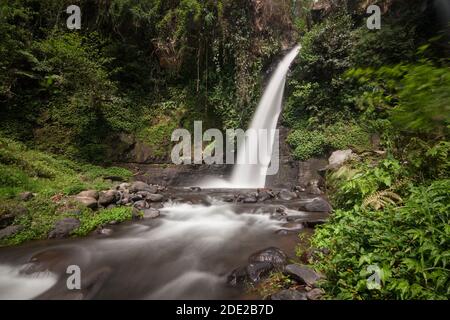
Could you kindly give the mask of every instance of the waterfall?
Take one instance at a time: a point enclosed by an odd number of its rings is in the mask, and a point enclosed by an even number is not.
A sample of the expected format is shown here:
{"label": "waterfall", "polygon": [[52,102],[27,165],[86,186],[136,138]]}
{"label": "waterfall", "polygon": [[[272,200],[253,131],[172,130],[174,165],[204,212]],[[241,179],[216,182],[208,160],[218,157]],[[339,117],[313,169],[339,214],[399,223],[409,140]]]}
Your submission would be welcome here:
{"label": "waterfall", "polygon": [[[267,136],[268,140],[267,149],[267,154],[259,157],[254,154],[246,154],[250,152],[254,153],[259,151],[256,147],[249,150],[245,150],[245,144],[239,148],[237,156],[237,164],[235,164],[230,181],[208,181],[204,187],[215,188],[264,188],[265,184],[267,171],[270,164],[268,160],[272,157],[272,152],[278,150],[272,150],[274,146],[275,132],[279,116],[282,110],[282,104],[286,78],[290,65],[299,53],[300,46],[296,46],[286,55],[278,65],[270,80],[258,105],[249,128],[258,132],[262,129],[267,130]],[[257,164],[247,164],[248,157],[258,159]]]}

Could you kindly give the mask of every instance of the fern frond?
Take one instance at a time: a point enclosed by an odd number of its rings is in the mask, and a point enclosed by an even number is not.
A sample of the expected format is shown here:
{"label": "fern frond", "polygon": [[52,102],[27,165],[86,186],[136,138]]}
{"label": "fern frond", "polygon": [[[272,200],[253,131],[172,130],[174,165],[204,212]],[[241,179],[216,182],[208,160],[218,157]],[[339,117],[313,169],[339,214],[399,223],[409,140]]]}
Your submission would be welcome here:
{"label": "fern frond", "polygon": [[397,194],[394,192],[388,190],[384,190],[375,193],[366,198],[363,202],[362,207],[364,209],[370,207],[376,210],[379,210],[384,208],[388,205],[395,205],[399,204],[403,202],[402,198]]}

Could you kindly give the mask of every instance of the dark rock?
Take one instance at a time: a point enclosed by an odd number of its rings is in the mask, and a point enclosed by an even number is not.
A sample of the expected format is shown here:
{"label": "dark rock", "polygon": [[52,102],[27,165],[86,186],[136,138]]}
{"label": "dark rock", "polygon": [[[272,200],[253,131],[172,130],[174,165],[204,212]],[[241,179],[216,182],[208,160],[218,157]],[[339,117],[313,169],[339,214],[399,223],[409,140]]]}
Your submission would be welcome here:
{"label": "dark rock", "polygon": [[19,194],[19,199],[22,201],[27,201],[31,200],[34,196],[33,193],[29,192],[24,192]]}
{"label": "dark rock", "polygon": [[320,300],[324,293],[325,292],[321,289],[319,288],[315,288],[306,293],[307,298],[310,300]]}
{"label": "dark rock", "polygon": [[160,211],[156,209],[152,208],[147,209],[143,210],[143,218],[146,219],[152,219],[156,218],[160,216]]}
{"label": "dark rock", "polygon": [[294,189],[295,192],[305,192],[306,190],[304,187],[300,186],[295,186]]}
{"label": "dark rock", "polygon": [[72,231],[80,226],[80,222],[78,219],[72,218],[63,218],[63,219],[56,222],[54,228],[49,234],[48,238],[63,238],[69,236]]}
{"label": "dark rock", "polygon": [[145,197],[144,198],[142,194],[133,194],[135,195],[130,195],[132,196],[128,199],[131,200],[132,202],[136,202],[144,199]]}
{"label": "dark rock", "polygon": [[99,193],[95,190],[85,190],[87,191],[83,191],[78,194],[77,197],[81,197],[94,198],[96,200],[98,200],[99,196]]}
{"label": "dark rock", "polygon": [[202,189],[199,187],[190,187],[190,190],[196,192],[200,192]]}
{"label": "dark rock", "polygon": [[106,206],[116,201],[117,195],[117,191],[113,190],[107,190],[109,191],[101,192],[99,196],[98,203],[103,206]]}
{"label": "dark rock", "polygon": [[286,212],[287,208],[285,207],[277,207],[276,209],[276,213],[285,214],[286,214]]}
{"label": "dark rock", "polygon": [[230,273],[227,278],[227,284],[234,287],[243,285],[247,280],[247,272],[246,267],[241,267],[237,268]]}
{"label": "dark rock", "polygon": [[264,249],[257,252],[251,255],[248,259],[250,263],[261,262],[268,262],[272,263],[275,267],[279,268],[283,266],[286,262],[287,261],[287,257],[285,253],[279,249],[275,247],[271,247]]}
{"label": "dark rock", "polygon": [[251,263],[247,266],[246,270],[247,274],[248,277],[251,282],[256,283],[260,281],[263,277],[267,276],[274,267],[272,263],[268,262],[254,262],[256,263]]}
{"label": "dark rock", "polygon": [[323,192],[319,187],[319,181],[317,180],[311,180],[308,184],[307,189],[306,187],[306,192],[310,194],[316,195],[320,195],[324,193]]}
{"label": "dark rock", "polygon": [[149,194],[146,198],[148,200],[152,202],[161,202],[163,200],[164,196],[160,194],[151,194],[153,193]]}
{"label": "dark rock", "polygon": [[297,194],[288,190],[284,189],[283,189],[278,193],[278,197],[282,200],[289,201],[297,197]]}
{"label": "dark rock", "polygon": [[305,227],[310,228],[314,228],[318,225],[324,224],[327,221],[325,220],[315,220],[313,221],[307,221],[303,222],[305,226]]}
{"label": "dark rock", "polygon": [[317,197],[305,203],[304,206],[305,211],[312,212],[324,212],[329,213],[333,210],[332,209],[331,205],[325,200],[323,198]]}
{"label": "dark rock", "polygon": [[307,296],[305,292],[298,291],[293,289],[287,289],[279,292],[275,294],[271,295],[271,300],[307,300]]}
{"label": "dark rock", "polygon": [[321,279],[320,275],[310,268],[306,266],[294,264],[290,264],[285,267],[285,273],[289,275],[296,280],[309,286],[313,286],[315,285],[317,281]]}
{"label": "dark rock", "polygon": [[9,226],[0,230],[0,239],[2,239],[10,237],[14,235],[19,232],[22,228],[21,226],[17,226],[13,225],[14,226]]}

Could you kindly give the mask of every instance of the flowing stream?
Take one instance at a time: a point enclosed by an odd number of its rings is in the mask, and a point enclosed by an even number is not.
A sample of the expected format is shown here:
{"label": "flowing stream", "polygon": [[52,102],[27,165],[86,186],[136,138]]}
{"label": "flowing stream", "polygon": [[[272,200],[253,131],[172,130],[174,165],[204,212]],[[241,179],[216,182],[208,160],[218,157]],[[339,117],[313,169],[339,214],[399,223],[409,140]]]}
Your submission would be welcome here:
{"label": "flowing stream", "polygon": [[[107,226],[109,234],[93,234],[86,238],[36,241],[19,246],[0,249],[0,299],[242,299],[255,297],[240,289],[227,285],[227,277],[233,269],[248,264],[248,256],[259,250],[273,246],[280,248],[290,257],[294,257],[299,230],[286,219],[273,218],[280,206],[289,206],[286,201],[247,204],[223,202],[224,195],[253,192],[255,190],[238,190],[234,188],[264,188],[267,166],[260,163],[256,165],[236,165],[231,180],[211,182],[208,189],[197,192],[181,188],[172,188],[168,197],[171,201],[165,203],[159,218],[128,222],[120,225]],[[250,127],[254,129],[275,129],[280,115],[286,76],[290,65],[298,53],[300,47],[296,47],[287,54],[274,73],[257,109]],[[67,290],[67,267],[71,265],[80,266],[82,290]],[[318,214],[287,210],[287,216],[294,216],[298,219],[316,219]],[[295,209],[299,207],[294,201],[290,206]],[[268,145],[273,146],[273,134]],[[226,189],[211,189],[218,186]],[[270,146],[268,158],[272,151]]]}

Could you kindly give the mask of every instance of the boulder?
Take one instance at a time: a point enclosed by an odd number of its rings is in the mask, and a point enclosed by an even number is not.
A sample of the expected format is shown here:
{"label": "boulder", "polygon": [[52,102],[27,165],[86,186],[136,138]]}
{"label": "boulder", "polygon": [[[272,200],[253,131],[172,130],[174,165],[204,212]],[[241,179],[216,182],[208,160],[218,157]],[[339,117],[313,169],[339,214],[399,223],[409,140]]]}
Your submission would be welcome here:
{"label": "boulder", "polygon": [[258,194],[257,196],[258,200],[262,202],[271,199],[275,197],[275,196],[271,190],[267,189],[258,189]]}
{"label": "boulder", "polygon": [[297,291],[299,290],[290,289],[286,289],[272,295],[271,296],[271,300],[307,300],[307,296],[305,292]]}
{"label": "boulder", "polygon": [[112,203],[115,202],[118,194],[117,191],[113,190],[106,190],[108,191],[101,192],[98,199],[98,204],[102,206],[107,206]]}
{"label": "boulder", "polygon": [[234,270],[228,275],[227,280],[227,284],[234,287],[243,285],[247,280],[247,272],[246,267],[239,267]]}
{"label": "boulder", "polygon": [[327,169],[335,170],[340,168],[344,163],[352,158],[353,152],[350,148],[346,150],[340,150],[333,152],[328,161],[329,163],[327,167]]}
{"label": "boulder", "polygon": [[48,238],[63,238],[69,236],[71,232],[80,226],[80,222],[78,219],[72,218],[63,218],[55,223],[54,229],[49,233]]}
{"label": "boulder", "polygon": [[79,196],[74,197],[74,200],[79,203],[87,207],[87,208],[96,209],[98,206],[97,200],[95,198],[89,197],[81,196],[77,195]]}
{"label": "boulder", "polygon": [[283,251],[278,248],[274,247],[270,247],[265,249],[264,249],[257,252],[251,255],[248,259],[250,263],[263,262],[268,262],[272,263],[274,267],[280,268],[281,267],[285,264],[287,260],[287,256],[286,255]]}
{"label": "boulder", "polygon": [[13,226],[9,226],[0,230],[0,239],[8,238],[9,237],[14,235],[19,232],[22,228],[21,226],[11,225]]}
{"label": "boulder", "polygon": [[268,262],[254,262],[256,263],[251,263],[246,267],[246,271],[248,279],[252,282],[255,283],[259,282],[262,278],[266,277],[274,267],[272,263]]}
{"label": "boulder", "polygon": [[297,198],[297,194],[286,189],[282,189],[278,194],[278,197],[282,200],[289,201],[295,198]]}
{"label": "boulder", "polygon": [[324,199],[320,197],[317,197],[309,201],[304,204],[304,210],[310,212],[322,212],[329,213],[333,210],[332,209],[331,205]]}
{"label": "boulder", "polygon": [[131,184],[127,183],[121,183],[118,187],[119,190],[124,190],[122,191],[128,190],[131,186]]}
{"label": "boulder", "polygon": [[319,181],[317,180],[312,180],[308,182],[308,185],[306,189],[306,192],[310,194],[317,195],[322,195],[323,193],[319,186]]}
{"label": "boulder", "polygon": [[285,267],[284,272],[300,283],[303,283],[311,287],[315,285],[322,277],[312,269],[306,266],[294,264],[290,264]]}
{"label": "boulder", "polygon": [[190,187],[189,189],[192,191],[196,192],[200,192],[202,189],[199,187]]}
{"label": "boulder", "polygon": [[31,200],[34,196],[33,193],[29,192],[24,192],[19,194],[19,200],[23,201],[27,201]]}
{"label": "boulder", "polygon": [[129,189],[130,189],[130,192],[135,193],[139,192],[140,191],[147,191],[151,193],[157,193],[158,189],[157,186],[152,186],[147,184],[147,183],[140,181],[135,181],[137,182],[133,182]]}
{"label": "boulder", "polygon": [[151,193],[147,195],[146,199],[152,202],[161,202],[163,200],[164,196],[160,194],[155,194]]}
{"label": "boulder", "polygon": [[152,208],[147,209],[143,210],[143,218],[146,219],[152,219],[156,218],[160,216],[160,211],[156,209]]}
{"label": "boulder", "polygon": [[77,197],[82,197],[93,198],[98,201],[99,195],[98,191],[94,190],[85,190],[87,191],[83,191],[78,194]]}

